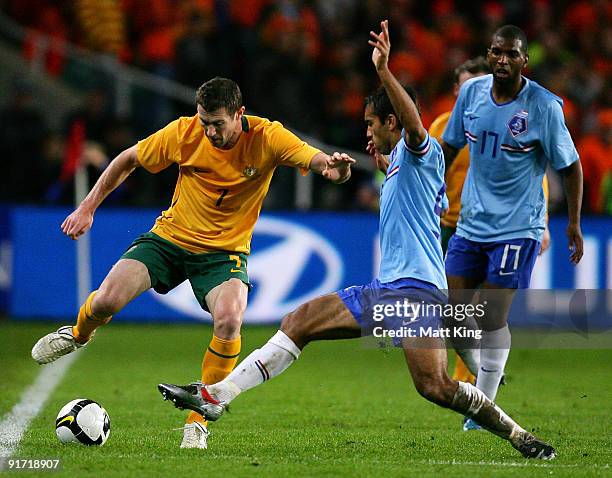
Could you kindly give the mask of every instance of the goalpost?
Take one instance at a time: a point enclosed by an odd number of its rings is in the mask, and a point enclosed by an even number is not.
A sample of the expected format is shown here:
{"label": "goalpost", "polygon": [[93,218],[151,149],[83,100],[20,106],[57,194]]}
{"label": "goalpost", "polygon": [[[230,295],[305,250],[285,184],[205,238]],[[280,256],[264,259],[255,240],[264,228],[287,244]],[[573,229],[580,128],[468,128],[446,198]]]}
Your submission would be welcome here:
{"label": "goalpost", "polygon": [[[77,308],[85,302],[91,290],[91,266],[90,243],[90,235],[89,231],[79,238],[76,242],[77,296]],[[87,169],[80,157],[74,176],[74,204],[76,208],[88,193],[89,189]]]}

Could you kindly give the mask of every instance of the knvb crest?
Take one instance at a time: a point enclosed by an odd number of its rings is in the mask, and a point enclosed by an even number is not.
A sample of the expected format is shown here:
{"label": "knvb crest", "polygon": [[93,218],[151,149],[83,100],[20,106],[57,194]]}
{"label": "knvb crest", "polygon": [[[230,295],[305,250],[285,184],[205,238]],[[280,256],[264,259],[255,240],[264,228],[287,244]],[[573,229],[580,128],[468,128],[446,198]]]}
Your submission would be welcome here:
{"label": "knvb crest", "polygon": [[528,129],[528,113],[526,110],[522,110],[514,115],[510,120],[508,124],[509,129],[513,137],[517,137],[519,135],[526,132]]}

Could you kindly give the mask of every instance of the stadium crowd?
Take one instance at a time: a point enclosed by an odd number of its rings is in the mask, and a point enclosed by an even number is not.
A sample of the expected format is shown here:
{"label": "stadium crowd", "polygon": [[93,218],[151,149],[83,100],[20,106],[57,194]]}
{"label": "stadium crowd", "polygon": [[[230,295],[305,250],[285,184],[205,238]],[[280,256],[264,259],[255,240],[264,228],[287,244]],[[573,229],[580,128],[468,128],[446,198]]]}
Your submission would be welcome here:
{"label": "stadium crowd", "polygon": [[[390,34],[394,49],[390,67],[400,80],[416,87],[426,128],[437,115],[453,108],[452,69],[468,58],[485,53],[492,32],[503,23],[515,23],[525,30],[531,40],[528,76],[563,98],[565,117],[583,162],[585,187],[584,211],[612,215],[612,3],[602,0],[537,0],[533,2],[445,0],[418,2],[414,0],[373,1],[347,0],[110,0],[76,0],[70,3],[47,0],[6,0],[1,10],[24,26],[107,55],[194,88],[213,76],[233,77],[242,88],[247,109],[340,148],[364,151],[363,98],[379,84],[370,67],[370,48],[365,40],[380,18],[388,18],[395,27]],[[0,114],[0,139],[5,159],[5,173],[0,180],[0,201],[59,203],[70,201],[74,161],[69,161],[71,148],[82,134],[92,178],[105,167],[107,159],[180,115],[191,115],[196,112],[156,95],[140,94],[140,101],[129,118],[118,118],[112,109],[113,85],[103,81],[81,82],[62,50],[49,50],[44,62],[48,74],[88,89],[83,107],[64,118],[62,131],[49,131],[36,104],[35,85],[16,80],[10,99]],[[330,189],[316,180],[315,208],[376,210],[378,195],[371,173],[362,170],[343,188]],[[115,193],[115,200],[134,205],[167,205],[168,184],[174,181],[176,171],[167,171],[154,178],[141,171]],[[266,207],[287,207],[286,194],[292,194],[294,177],[290,171],[276,176]],[[21,48],[26,58],[36,54],[34,43],[26,38]],[[41,172],[35,181],[27,180],[33,168]]]}

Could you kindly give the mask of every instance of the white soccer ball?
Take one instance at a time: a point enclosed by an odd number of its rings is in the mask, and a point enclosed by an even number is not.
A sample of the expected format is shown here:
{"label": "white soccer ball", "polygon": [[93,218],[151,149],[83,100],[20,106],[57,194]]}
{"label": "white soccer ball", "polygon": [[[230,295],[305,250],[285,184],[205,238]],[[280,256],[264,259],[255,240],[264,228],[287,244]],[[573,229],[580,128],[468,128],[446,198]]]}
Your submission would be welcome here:
{"label": "white soccer ball", "polygon": [[56,423],[56,434],[61,443],[80,443],[86,445],[96,445],[100,446],[104,444],[108,438],[110,433],[110,419],[108,414],[105,409],[96,402],[88,399],[75,399],[65,405],[60,411],[57,416]]}

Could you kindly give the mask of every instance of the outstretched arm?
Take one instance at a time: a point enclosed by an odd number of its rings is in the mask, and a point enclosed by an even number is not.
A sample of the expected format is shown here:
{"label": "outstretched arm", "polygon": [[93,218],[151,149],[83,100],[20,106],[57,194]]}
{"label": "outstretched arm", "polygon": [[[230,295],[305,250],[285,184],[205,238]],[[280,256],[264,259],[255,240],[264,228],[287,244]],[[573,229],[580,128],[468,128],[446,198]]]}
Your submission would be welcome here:
{"label": "outstretched arm", "polygon": [[563,180],[565,195],[568,207],[568,211],[569,221],[567,229],[569,248],[571,252],[570,259],[572,263],[576,264],[581,260],[583,253],[583,239],[580,226],[580,215],[582,203],[583,189],[583,178],[582,169],[580,161],[576,161],[569,166],[560,170]]}
{"label": "outstretched arm", "polygon": [[76,239],[91,228],[93,221],[93,216],[96,210],[105,198],[123,182],[140,164],[137,158],[137,146],[135,145],[120,153],[108,166],[97,181],[89,193],[83,200],[75,211],[70,214],[63,222],[61,226],[62,231],[72,239]]}
{"label": "outstretched arm", "polygon": [[423,143],[426,137],[427,132],[423,125],[417,108],[413,101],[399,82],[390,71],[388,67],[388,61],[391,47],[389,37],[388,24],[388,20],[381,21],[381,30],[380,34],[370,31],[371,38],[368,43],[374,47],[372,55],[372,60],[374,64],[378,75],[388,95],[394,110],[407,134],[407,143],[412,146],[417,146]]}
{"label": "outstretched arm", "polygon": [[318,152],[312,159],[310,165],[310,170],[321,175],[336,184],[339,184],[347,181],[351,175],[351,165],[355,163],[355,160],[345,153],[334,152],[331,156],[321,152]]}

